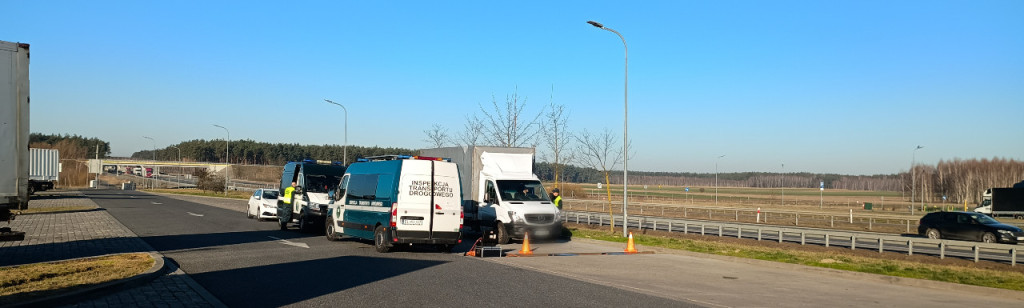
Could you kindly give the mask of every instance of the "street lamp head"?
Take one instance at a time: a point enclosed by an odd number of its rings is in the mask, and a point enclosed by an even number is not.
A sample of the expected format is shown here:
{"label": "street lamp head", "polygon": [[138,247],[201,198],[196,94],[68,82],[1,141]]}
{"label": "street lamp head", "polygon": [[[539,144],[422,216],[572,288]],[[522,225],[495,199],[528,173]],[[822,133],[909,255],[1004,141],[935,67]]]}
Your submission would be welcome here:
{"label": "street lamp head", "polygon": [[921,149],[924,147],[919,145],[915,148],[915,150],[920,149]]}
{"label": "street lamp head", "polygon": [[604,28],[603,24],[600,23],[595,21],[587,21],[587,23],[594,26],[595,27],[600,28]]}

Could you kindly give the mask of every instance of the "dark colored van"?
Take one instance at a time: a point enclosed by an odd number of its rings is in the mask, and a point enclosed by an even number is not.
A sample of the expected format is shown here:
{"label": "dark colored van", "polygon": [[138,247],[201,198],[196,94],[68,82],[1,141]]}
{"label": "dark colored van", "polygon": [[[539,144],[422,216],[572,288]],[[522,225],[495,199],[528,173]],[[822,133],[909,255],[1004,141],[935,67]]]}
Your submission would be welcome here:
{"label": "dark colored van", "polygon": [[1015,244],[1019,242],[1024,242],[1024,231],[1018,227],[1002,223],[984,214],[969,212],[934,212],[926,215],[919,220],[918,234],[933,239],[948,239],[978,241],[989,243],[997,242]]}

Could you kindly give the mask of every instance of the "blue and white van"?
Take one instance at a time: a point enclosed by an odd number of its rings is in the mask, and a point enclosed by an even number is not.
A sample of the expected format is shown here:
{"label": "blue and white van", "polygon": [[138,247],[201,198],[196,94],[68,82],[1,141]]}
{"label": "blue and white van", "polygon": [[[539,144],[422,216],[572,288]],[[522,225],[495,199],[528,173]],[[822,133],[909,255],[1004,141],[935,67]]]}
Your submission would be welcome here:
{"label": "blue and white van", "polygon": [[453,246],[461,242],[461,232],[463,219],[462,194],[457,166],[448,160],[439,158],[398,155],[364,158],[350,165],[333,195],[333,202],[329,205],[325,231],[328,240],[339,240],[343,235],[364,239],[373,239],[376,251],[384,253],[399,245],[425,244],[434,245],[444,251],[450,251]]}

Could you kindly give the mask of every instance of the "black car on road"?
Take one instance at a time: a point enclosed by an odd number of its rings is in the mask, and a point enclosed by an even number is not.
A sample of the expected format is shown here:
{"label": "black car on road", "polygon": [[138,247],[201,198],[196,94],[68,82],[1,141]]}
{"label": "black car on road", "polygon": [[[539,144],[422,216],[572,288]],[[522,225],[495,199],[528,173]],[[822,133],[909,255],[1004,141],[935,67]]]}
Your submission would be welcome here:
{"label": "black car on road", "polygon": [[918,234],[933,239],[949,239],[979,241],[989,243],[1001,242],[1015,244],[1019,242],[1024,242],[1024,230],[1018,227],[1002,223],[984,214],[969,212],[934,212],[926,215],[919,220]]}

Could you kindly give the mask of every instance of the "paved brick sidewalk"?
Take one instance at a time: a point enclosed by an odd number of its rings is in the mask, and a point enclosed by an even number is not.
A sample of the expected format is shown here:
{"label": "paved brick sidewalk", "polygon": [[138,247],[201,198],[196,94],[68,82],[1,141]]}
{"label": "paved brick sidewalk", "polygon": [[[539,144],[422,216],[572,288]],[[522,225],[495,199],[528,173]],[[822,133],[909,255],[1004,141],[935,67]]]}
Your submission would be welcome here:
{"label": "paved brick sidewalk", "polygon": [[[0,242],[0,266],[5,266],[122,253],[154,251],[151,247],[130,230],[102,209],[76,212],[34,214],[17,216],[9,225],[12,229],[26,232],[25,241]],[[174,271],[160,276],[154,280],[123,289],[107,292],[99,298],[88,298],[70,307],[216,307],[222,305],[185,273],[173,267]],[[79,206],[97,207],[95,203],[79,192],[71,191],[46,192],[30,201],[29,208],[46,207]],[[168,261],[169,268],[175,266]],[[8,226],[5,222],[1,226]]]}

